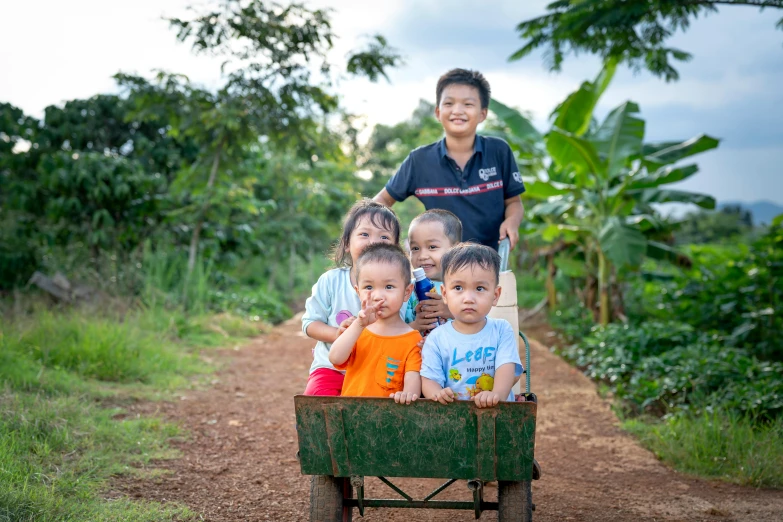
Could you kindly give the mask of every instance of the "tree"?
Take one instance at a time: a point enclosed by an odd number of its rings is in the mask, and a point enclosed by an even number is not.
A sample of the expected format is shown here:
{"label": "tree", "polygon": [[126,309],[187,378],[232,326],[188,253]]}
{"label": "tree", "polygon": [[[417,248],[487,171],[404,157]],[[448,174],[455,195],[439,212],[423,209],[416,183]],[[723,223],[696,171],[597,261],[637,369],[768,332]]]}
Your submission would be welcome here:
{"label": "tree", "polygon": [[[385,185],[411,151],[416,148],[440,139],[443,135],[443,128],[434,116],[434,105],[422,98],[409,118],[391,126],[380,124],[375,125],[369,140],[365,146],[359,149],[358,168],[364,172],[366,180],[361,191],[365,196],[372,197]],[[423,205],[414,198],[409,198],[394,208],[403,226],[424,210]]]}
{"label": "tree", "polygon": [[[715,201],[710,196],[663,188],[667,184],[684,180],[698,172],[696,164],[676,166],[680,160],[716,147],[719,141],[703,134],[689,140],[650,144],[643,143],[645,123],[638,117],[639,107],[630,100],[618,106],[599,124],[594,118],[594,109],[613,76],[617,64],[610,62],[593,82],[586,82],[554,110],[553,127],[543,138],[551,161],[547,170],[525,180],[527,196],[540,201],[528,211],[528,216],[539,221],[538,233],[548,242],[573,244],[580,250],[584,274],[595,274],[598,283],[600,322],[605,325],[611,320],[610,289],[618,270],[637,268],[645,256],[674,261],[681,260],[681,254],[654,239],[667,226],[656,214],[652,204],[670,202],[693,203],[703,208],[714,209]],[[489,107],[503,120],[516,123],[513,127],[528,137],[532,124],[521,124],[524,116],[494,99]]]}
{"label": "tree", "polygon": [[[666,40],[678,31],[686,31],[693,19],[718,11],[718,6],[725,5],[748,6],[762,8],[783,8],[783,0],[559,0],[548,4],[546,15],[521,22],[516,28],[525,45],[511,56],[509,60],[518,60],[539,48],[544,48],[548,67],[552,70],[559,71],[566,54],[583,52],[599,55],[605,61],[611,58],[627,64],[635,70],[647,69],[656,76],[663,77],[667,81],[677,80],[680,76],[671,61],[687,61],[692,57],[689,52],[666,46]],[[776,25],[783,30],[783,17]]]}
{"label": "tree", "polygon": [[92,268],[99,268],[103,251],[122,256],[136,247],[138,239],[150,235],[160,224],[168,202],[166,195],[167,187],[182,164],[191,161],[196,154],[192,144],[186,140],[175,140],[166,134],[167,122],[151,116],[146,122],[126,121],[134,100],[114,95],[97,95],[88,99],[67,101],[63,106],[48,106],[41,121],[24,115],[22,111],[8,104],[0,104],[0,242],[0,287],[7,287],[27,280],[40,265],[43,257],[56,247],[87,245]]}
{"label": "tree", "polygon": [[[160,73],[155,84],[129,75],[117,75],[120,83],[139,96],[137,117],[143,118],[151,112],[166,111],[172,123],[170,133],[175,136],[184,135],[200,145],[200,154],[192,168],[183,172],[178,186],[191,195],[192,234],[190,243],[186,279],[191,275],[197,258],[201,233],[210,208],[228,194],[241,197],[244,204],[252,207],[256,203],[251,192],[244,190],[220,191],[221,187],[247,187],[246,183],[233,179],[231,167],[240,164],[247,148],[263,138],[273,142],[278,148],[295,147],[301,155],[318,153],[306,139],[325,117],[338,109],[338,100],[329,90],[333,65],[326,59],[334,40],[328,11],[310,9],[298,3],[287,5],[257,0],[226,0],[215,10],[199,13],[191,19],[170,18],[171,26],[178,30],[178,40],[190,42],[195,53],[224,57],[225,84],[214,93],[197,87],[179,75]],[[385,75],[385,69],[399,63],[400,57],[381,37],[377,37],[364,49],[348,56],[347,71],[352,74],[364,75],[373,80]]]}
{"label": "tree", "polygon": [[738,205],[734,206],[729,205],[722,208],[718,211],[713,212],[699,211],[689,213],[679,222],[675,237],[678,244],[689,244],[712,243],[736,239],[749,233],[753,228],[753,222],[752,213]]}

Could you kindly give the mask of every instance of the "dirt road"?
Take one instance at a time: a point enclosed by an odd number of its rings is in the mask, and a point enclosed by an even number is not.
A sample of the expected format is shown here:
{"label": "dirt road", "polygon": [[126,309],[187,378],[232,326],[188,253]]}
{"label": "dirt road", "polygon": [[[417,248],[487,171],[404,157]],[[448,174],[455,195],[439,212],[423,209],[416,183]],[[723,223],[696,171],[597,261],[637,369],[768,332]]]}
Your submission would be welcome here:
{"label": "dirt road", "polygon": [[[231,362],[207,390],[188,393],[173,403],[139,404],[134,409],[141,413],[157,412],[183,425],[192,434],[189,440],[178,444],[183,458],[159,464],[168,472],[155,479],[143,481],[122,480],[116,483],[111,495],[125,494],[131,497],[186,504],[211,521],[307,521],[309,501],[309,478],[300,475],[295,457],[296,447],[292,396],[304,390],[313,342],[301,335],[298,321],[292,320],[246,346],[222,352]],[[664,466],[617,427],[617,421],[606,402],[597,395],[594,384],[538,342],[532,342],[532,382],[539,399],[536,453],[545,475],[533,485],[536,521],[783,521],[783,492],[739,487],[685,477]],[[370,510],[363,520],[389,522],[414,520],[473,521],[470,512],[389,510]],[[401,482],[404,490],[421,495],[434,488],[438,481],[410,480]],[[470,499],[468,489],[458,482],[445,498]],[[395,495],[378,482],[368,479],[368,494]],[[496,520],[496,513],[484,513],[480,520]],[[490,500],[497,492],[489,487],[486,495]]]}

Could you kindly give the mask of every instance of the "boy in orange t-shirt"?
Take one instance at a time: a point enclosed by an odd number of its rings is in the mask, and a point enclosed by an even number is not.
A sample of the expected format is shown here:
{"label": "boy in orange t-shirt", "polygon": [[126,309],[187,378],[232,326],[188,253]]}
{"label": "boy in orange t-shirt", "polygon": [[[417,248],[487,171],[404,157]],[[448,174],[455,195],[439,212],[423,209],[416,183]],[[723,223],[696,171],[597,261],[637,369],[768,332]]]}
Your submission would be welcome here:
{"label": "boy in orange t-shirt", "polygon": [[411,294],[413,286],[410,282],[411,269],[409,260],[399,246],[381,243],[369,245],[361,254],[356,261],[356,288],[363,306],[356,319],[335,341],[330,348],[329,359],[336,369],[346,371],[341,396],[392,397],[396,402],[408,404],[420,397],[421,391],[420,369],[422,360],[420,347],[421,335],[404,322],[400,315],[400,310]]}

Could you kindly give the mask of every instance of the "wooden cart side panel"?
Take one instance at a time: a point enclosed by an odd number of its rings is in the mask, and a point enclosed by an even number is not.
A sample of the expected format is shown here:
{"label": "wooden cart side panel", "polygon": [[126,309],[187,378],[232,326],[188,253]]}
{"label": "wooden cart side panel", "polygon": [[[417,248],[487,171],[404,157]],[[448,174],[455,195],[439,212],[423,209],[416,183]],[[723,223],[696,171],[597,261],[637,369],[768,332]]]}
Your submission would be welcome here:
{"label": "wooden cart side panel", "polygon": [[532,406],[531,416],[526,418],[515,417],[512,422],[496,422],[496,436],[498,451],[498,466],[497,470],[498,480],[514,481],[519,480],[528,481],[532,480],[535,441],[536,413],[536,403],[528,402],[523,404]]}
{"label": "wooden cart side panel", "polygon": [[504,403],[493,409],[478,410],[472,403],[460,402],[445,406],[429,401],[421,401],[409,406],[399,405],[387,399],[315,397],[296,396],[295,401],[302,473],[313,474],[407,477],[421,477],[496,480],[531,480],[535,429],[536,404],[532,403]]}
{"label": "wooden cart side panel", "polygon": [[[315,475],[334,475],[332,465],[332,457],[328,443],[328,438],[326,426],[326,415],[320,404],[307,401],[300,407],[297,398],[295,398],[296,410],[296,424],[299,446],[299,457],[302,464],[303,473]],[[308,471],[304,471],[305,463]]]}

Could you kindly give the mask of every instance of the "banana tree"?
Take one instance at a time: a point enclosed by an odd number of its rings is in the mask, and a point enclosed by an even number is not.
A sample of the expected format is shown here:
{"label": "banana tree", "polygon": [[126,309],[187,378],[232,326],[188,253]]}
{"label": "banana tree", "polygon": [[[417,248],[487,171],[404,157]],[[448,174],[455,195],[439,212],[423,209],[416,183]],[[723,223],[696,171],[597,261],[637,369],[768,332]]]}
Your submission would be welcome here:
{"label": "banana tree", "polygon": [[[608,63],[593,82],[586,82],[555,109],[552,115],[553,125],[543,140],[551,162],[547,170],[525,179],[528,196],[537,201],[528,214],[539,221],[542,237],[551,241],[569,239],[582,251],[588,270],[597,272],[600,299],[599,308],[601,325],[611,321],[610,279],[617,270],[638,268],[645,256],[675,261],[679,254],[668,246],[650,239],[651,234],[667,226],[655,211],[654,204],[671,202],[692,203],[706,209],[715,208],[715,200],[709,196],[663,187],[686,179],[699,172],[696,164],[680,165],[680,160],[717,147],[717,139],[702,134],[689,140],[644,144],[645,122],[638,116],[639,106],[628,100],[614,109],[599,124],[594,117],[595,106],[614,75],[615,63]],[[494,101],[491,107],[501,119],[513,118],[517,121],[523,116],[517,111]]]}

